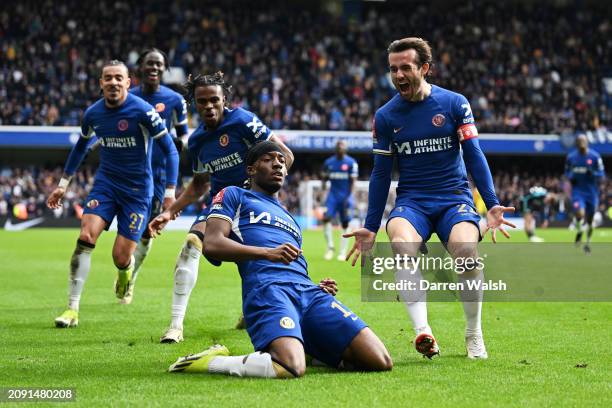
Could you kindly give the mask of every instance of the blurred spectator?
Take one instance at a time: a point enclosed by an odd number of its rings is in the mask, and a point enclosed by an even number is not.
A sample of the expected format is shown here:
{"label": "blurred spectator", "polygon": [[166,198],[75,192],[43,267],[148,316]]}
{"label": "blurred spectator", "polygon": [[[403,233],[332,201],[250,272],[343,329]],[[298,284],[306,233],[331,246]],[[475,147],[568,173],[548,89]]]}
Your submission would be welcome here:
{"label": "blurred spectator", "polygon": [[[52,212],[46,208],[46,198],[57,184],[63,170],[59,167],[53,169],[21,168],[0,168],[0,216],[12,215],[15,205],[26,208],[28,219],[46,214],[57,218],[64,217],[80,216],[80,212],[85,205],[86,198],[93,185],[94,168],[84,165],[73,178],[65,197],[62,211]],[[569,219],[571,215],[571,184],[559,174],[545,174],[536,176],[528,172],[521,173],[502,170],[494,173],[494,182],[498,189],[497,193],[501,204],[505,206],[513,206],[517,209],[516,216],[522,215],[521,197],[525,195],[531,187],[538,186],[545,187],[554,198],[548,201],[546,212],[549,221]],[[305,213],[300,207],[300,194],[299,187],[301,182],[321,178],[319,174],[305,170],[294,170],[288,176],[278,198],[292,215]],[[602,181],[599,212],[608,219],[609,209],[612,205],[612,177],[609,175]],[[356,211],[365,216],[367,205],[367,191],[356,191]],[[202,198],[198,203],[186,209],[183,215],[195,215],[205,202]],[[314,198],[317,205],[324,203],[324,194],[318,194]],[[177,194],[182,193],[182,186],[178,186]]]}

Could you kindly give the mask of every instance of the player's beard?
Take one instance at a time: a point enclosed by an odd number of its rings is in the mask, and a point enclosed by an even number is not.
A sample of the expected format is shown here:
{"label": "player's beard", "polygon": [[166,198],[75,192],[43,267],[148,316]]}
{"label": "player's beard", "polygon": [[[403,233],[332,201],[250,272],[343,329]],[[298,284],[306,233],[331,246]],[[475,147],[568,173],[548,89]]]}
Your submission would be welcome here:
{"label": "player's beard", "polygon": [[107,104],[111,106],[117,106],[121,100],[123,95],[121,89],[119,89],[114,91],[114,92],[116,96],[112,97],[110,96],[111,92],[109,89],[108,95],[109,96],[105,97]]}

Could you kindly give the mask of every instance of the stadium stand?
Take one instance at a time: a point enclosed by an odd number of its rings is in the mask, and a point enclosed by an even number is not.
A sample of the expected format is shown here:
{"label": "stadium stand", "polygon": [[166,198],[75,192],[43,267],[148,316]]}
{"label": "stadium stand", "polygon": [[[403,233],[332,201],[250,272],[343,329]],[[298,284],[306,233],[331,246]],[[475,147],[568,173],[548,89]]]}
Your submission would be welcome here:
{"label": "stadium stand", "polygon": [[[62,210],[58,212],[50,210],[46,207],[46,198],[61,176],[62,168],[43,169],[33,166],[26,168],[0,168],[0,217],[12,214],[16,218],[28,219],[47,214],[59,218],[80,216],[80,212],[85,204],[85,199],[93,184],[93,167],[85,166],[78,172],[68,193]],[[498,188],[497,193],[502,205],[517,207],[517,216],[522,214],[521,197],[528,193],[529,189],[534,186],[545,187],[552,195],[546,209],[548,222],[567,218],[570,207],[569,182],[556,173],[545,173],[536,176],[526,170],[521,172],[500,171],[494,174],[495,184]],[[298,215],[304,212],[300,207],[299,182],[322,178],[320,174],[297,170],[289,176],[280,196],[280,200],[291,213]],[[609,217],[607,209],[612,205],[612,178],[608,177],[602,182],[599,209],[605,218]],[[196,213],[201,203],[185,211],[186,215]],[[325,197],[318,197],[321,206]],[[366,196],[357,198],[359,200],[368,200]],[[26,212],[19,213],[24,207]]]}
{"label": "stadium stand", "polygon": [[392,89],[386,75],[385,47],[391,39],[411,35],[421,36],[431,41],[435,52],[434,83],[463,92],[471,102],[481,132],[526,133],[556,133],[600,128],[610,124],[612,98],[605,90],[603,79],[611,76],[610,13],[604,2],[541,1],[535,2],[441,1],[439,13],[429,13],[426,1],[355,3],[341,14],[321,1],[303,2],[301,13],[295,13],[295,2],[211,2],[177,1],[170,3],[160,1],[136,2],[103,0],[98,2],[23,0],[0,12],[0,125],[77,125],[84,109],[99,97],[98,78],[101,61],[119,57],[134,66],[139,52],[148,45],[167,50],[172,65],[188,73],[223,70],[235,87],[234,103],[256,112],[271,128],[350,130],[369,130],[373,111],[391,96]]}

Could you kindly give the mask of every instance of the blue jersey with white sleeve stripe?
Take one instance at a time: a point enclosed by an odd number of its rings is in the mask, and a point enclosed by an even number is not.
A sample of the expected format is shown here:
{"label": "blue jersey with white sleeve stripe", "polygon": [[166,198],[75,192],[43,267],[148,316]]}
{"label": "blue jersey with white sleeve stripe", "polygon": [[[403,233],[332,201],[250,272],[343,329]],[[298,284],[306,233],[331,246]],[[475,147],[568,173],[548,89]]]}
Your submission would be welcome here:
{"label": "blue jersey with white sleeve stripe", "polygon": [[[116,108],[110,108],[105,105],[104,99],[100,99],[87,109],[82,120],[81,131],[81,138],[88,139],[95,135],[100,141],[100,165],[96,174],[96,179],[102,178],[118,189],[125,193],[151,197],[153,192],[151,161],[151,147],[153,140],[167,135],[167,130],[163,120],[151,105],[138,97],[128,93],[125,102]],[[72,175],[76,169],[69,159],[65,170],[68,175]]]}

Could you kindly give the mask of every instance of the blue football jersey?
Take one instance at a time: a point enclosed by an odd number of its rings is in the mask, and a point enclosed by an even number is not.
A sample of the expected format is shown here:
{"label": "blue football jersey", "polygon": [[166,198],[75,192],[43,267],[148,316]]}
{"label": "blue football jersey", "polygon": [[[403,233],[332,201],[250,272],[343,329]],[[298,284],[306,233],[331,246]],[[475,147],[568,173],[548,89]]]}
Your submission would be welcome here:
{"label": "blue football jersey", "polygon": [[346,155],[341,159],[334,155],[325,160],[323,167],[324,174],[330,181],[330,194],[331,194],[337,197],[345,197],[351,193],[351,179],[356,179],[358,176],[358,164],[356,160],[350,156]]}
{"label": "blue football jersey", "polygon": [[103,177],[119,190],[132,195],[136,194],[151,197],[153,192],[151,164],[151,145],[154,140],[167,134],[167,130],[163,120],[151,105],[138,97],[128,93],[126,100],[122,105],[116,108],[108,108],[105,104],[104,99],[100,99],[87,109],[82,120],[81,131],[81,137],[88,139],[95,135],[100,141],[100,165],[96,174],[96,179]]}
{"label": "blue football jersey", "polygon": [[[297,223],[288,211],[284,209],[276,199],[265,194],[237,187],[231,186],[221,190],[213,199],[211,211],[208,218],[221,218],[231,223],[232,227],[230,238],[244,245],[261,247],[274,248],[282,244],[289,243],[301,249],[302,241],[302,233]],[[236,262],[243,282],[243,297],[253,288],[257,285],[274,282],[292,282],[312,285],[307,270],[307,262],[301,254],[298,259],[288,265],[278,262],[273,262],[266,260],[255,260]]]}
{"label": "blue football jersey", "polygon": [[[186,102],[180,94],[167,87],[160,85],[159,90],[152,94],[145,94],[141,86],[130,89],[131,93],[143,99],[153,106],[164,121],[166,127],[169,133],[176,126],[187,124],[187,107]],[[162,197],[166,186],[166,157],[163,151],[157,143],[153,143],[151,163],[154,181],[155,196]],[[174,184],[177,184],[177,180],[173,180]]]}
{"label": "blue football jersey", "polygon": [[603,161],[599,153],[594,150],[589,148],[586,154],[582,154],[577,149],[569,153],[566,160],[566,176],[572,181],[573,189],[573,193],[589,195],[599,195],[599,180],[604,174],[604,166]]}
{"label": "blue football jersey", "polygon": [[211,196],[213,196],[223,188],[229,186],[242,186],[247,178],[245,160],[247,151],[253,144],[270,139],[271,132],[267,126],[263,124],[256,115],[242,108],[237,108],[233,110],[225,109],[223,122],[218,128],[210,131],[206,129],[204,122],[191,134],[188,143],[189,151],[192,158],[193,173],[209,173],[211,178]]}
{"label": "blue football jersey", "polygon": [[397,94],[376,112],[373,129],[373,150],[374,154],[393,155],[397,157],[399,172],[399,179],[397,191],[398,198],[418,196],[422,194],[461,194],[471,197],[471,192],[468,183],[466,167],[462,159],[460,142],[476,137],[477,132],[469,103],[463,95],[432,85],[431,95],[421,102],[408,102]]}

